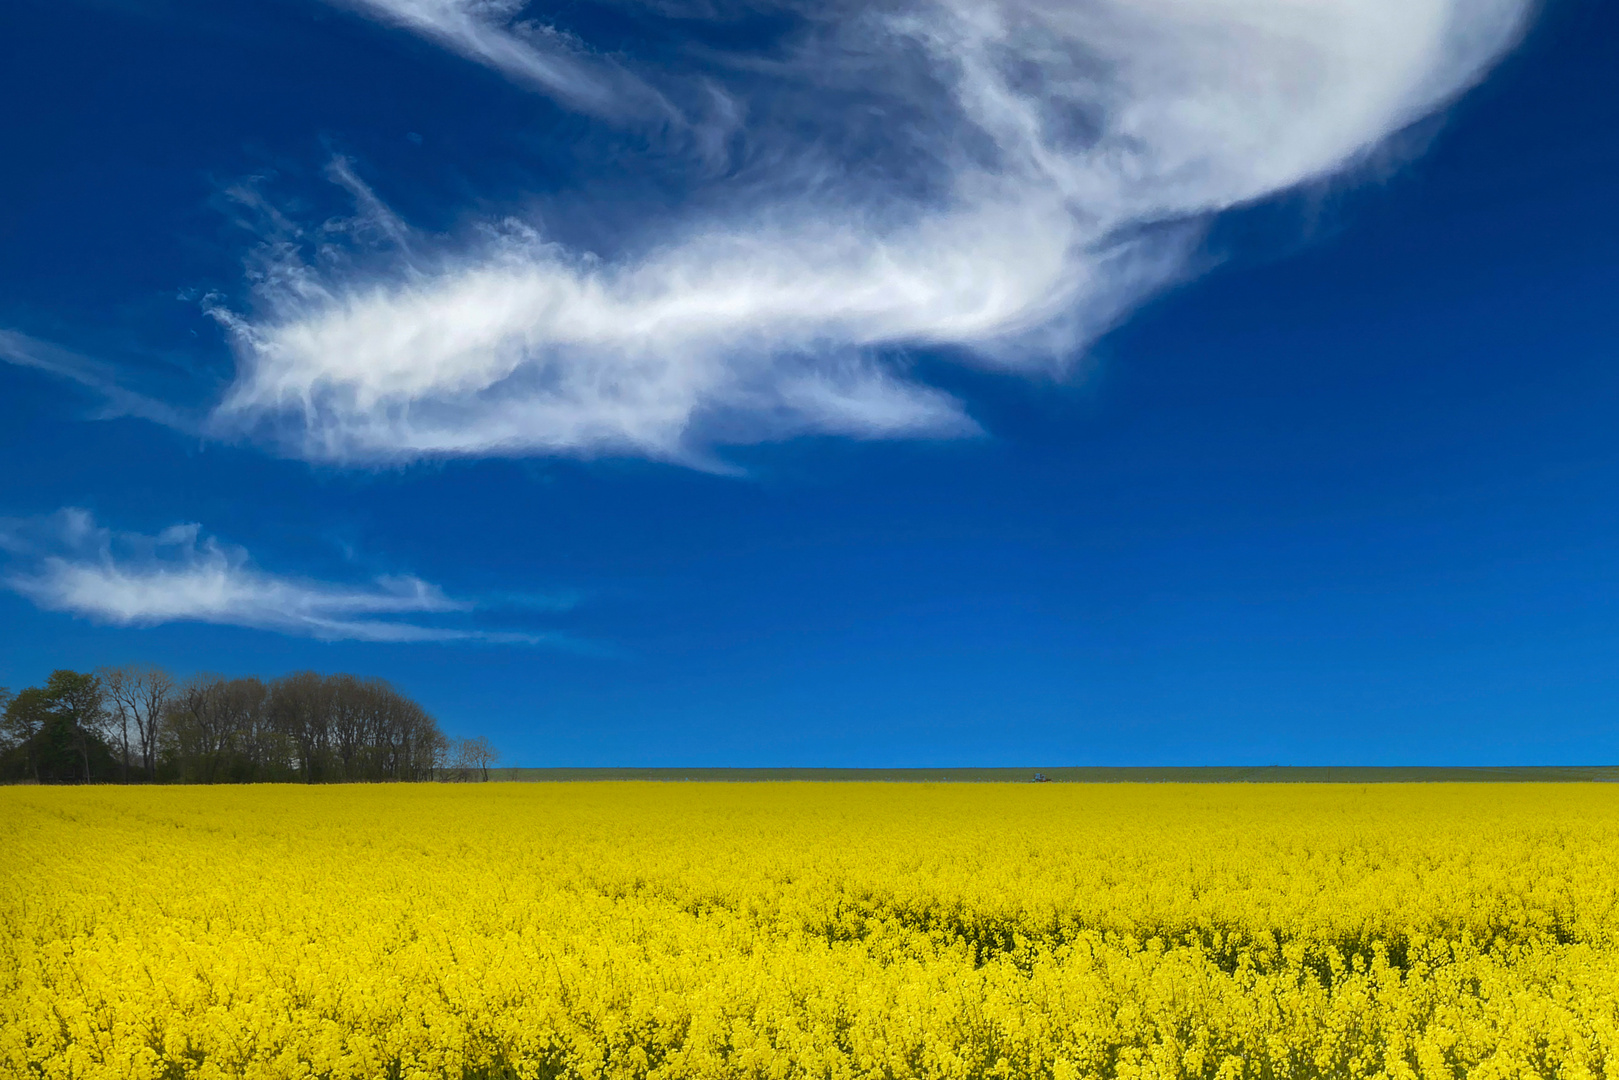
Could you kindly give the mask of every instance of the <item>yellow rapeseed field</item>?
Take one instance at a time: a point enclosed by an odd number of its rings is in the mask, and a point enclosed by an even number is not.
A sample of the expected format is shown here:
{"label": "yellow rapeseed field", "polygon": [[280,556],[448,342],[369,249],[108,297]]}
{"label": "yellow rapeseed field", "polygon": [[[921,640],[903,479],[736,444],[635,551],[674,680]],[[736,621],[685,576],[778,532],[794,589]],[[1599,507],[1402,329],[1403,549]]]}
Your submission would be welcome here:
{"label": "yellow rapeseed field", "polygon": [[22,1077],[862,1077],[1619,1077],[1619,789],[1600,785],[1146,786],[602,783],[312,787],[0,789],[0,1074]]}

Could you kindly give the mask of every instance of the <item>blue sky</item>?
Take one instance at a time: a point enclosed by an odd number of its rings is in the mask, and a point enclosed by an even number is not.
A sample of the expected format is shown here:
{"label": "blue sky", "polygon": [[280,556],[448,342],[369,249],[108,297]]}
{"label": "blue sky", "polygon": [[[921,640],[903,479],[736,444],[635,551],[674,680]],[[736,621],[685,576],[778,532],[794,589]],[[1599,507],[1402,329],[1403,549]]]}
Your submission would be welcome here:
{"label": "blue sky", "polygon": [[1611,762],[1619,752],[1619,436],[1615,416],[1619,12],[1591,1],[1436,0],[754,3],[743,0],[609,0],[553,6],[472,0],[22,1],[0,11],[0,452],[0,685],[30,685],[55,668],[151,660],[183,673],[348,670],[390,678],[457,734],[487,733],[520,765],[869,765]]}

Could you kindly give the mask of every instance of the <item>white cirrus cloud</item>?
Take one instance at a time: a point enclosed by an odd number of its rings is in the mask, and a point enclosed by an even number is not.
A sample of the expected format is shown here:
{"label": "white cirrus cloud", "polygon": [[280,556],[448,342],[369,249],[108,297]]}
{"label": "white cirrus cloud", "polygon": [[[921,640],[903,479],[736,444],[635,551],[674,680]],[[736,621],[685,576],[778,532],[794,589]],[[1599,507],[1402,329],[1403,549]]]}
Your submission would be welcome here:
{"label": "white cirrus cloud", "polygon": [[270,573],[256,566],[245,550],[203,535],[198,524],[178,524],[155,535],[115,532],[97,524],[92,515],[83,509],[67,508],[42,518],[0,520],[0,547],[12,564],[0,583],[45,609],[65,612],[124,627],[189,621],[251,628],[322,639],[379,642],[481,641],[535,644],[545,639],[531,634],[502,633],[424,624],[411,618],[464,614],[476,605],[447,597],[440,588],[412,576],[383,576],[363,585],[348,585]]}
{"label": "white cirrus cloud", "polygon": [[548,93],[575,110],[613,120],[636,118],[673,120],[679,116],[657,91],[606,57],[594,54],[548,25],[520,19],[524,0],[334,0],[338,5],[419,34],[467,58],[495,69],[512,79]]}
{"label": "white cirrus cloud", "polygon": [[[581,194],[581,209],[623,219],[608,253],[577,249],[525,222],[495,222],[473,243],[413,236],[383,269],[307,265],[281,245],[247,312],[218,309],[238,352],[238,373],[212,418],[213,430],[267,438],[303,458],[351,464],[461,455],[625,454],[702,464],[710,447],[818,433],[866,438],[957,437],[978,431],[960,400],[924,382],[906,359],[922,348],[1001,371],[1056,374],[1143,298],[1188,272],[1189,256],[1210,216],[1355,167],[1396,132],[1437,111],[1479,79],[1520,34],[1529,0],[920,0],[768,6],[795,28],[761,49],[691,53],[689,66],[638,70],[632,83],[592,75],[592,92],[687,102],[709,89],[731,119],[723,171],[692,162],[682,212],[593,205]],[[536,73],[557,58],[560,39],[519,20],[520,5],[448,0],[363,0],[359,8],[578,105],[580,83]],[[767,9],[669,0],[659,13],[689,21]],[[587,46],[569,41],[565,54],[583,64]],[[582,110],[604,117],[613,111],[593,97]]]}

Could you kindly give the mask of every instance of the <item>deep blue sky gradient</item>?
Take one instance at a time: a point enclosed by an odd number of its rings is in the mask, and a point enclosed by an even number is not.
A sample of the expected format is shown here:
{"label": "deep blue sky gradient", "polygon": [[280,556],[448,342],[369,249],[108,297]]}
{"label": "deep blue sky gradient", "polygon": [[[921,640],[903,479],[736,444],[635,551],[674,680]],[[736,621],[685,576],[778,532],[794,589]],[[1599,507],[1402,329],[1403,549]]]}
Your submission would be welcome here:
{"label": "deep blue sky gradient", "polygon": [[[741,476],[634,461],[461,461],[372,471],[309,465],[127,419],[95,420],[96,395],[43,373],[0,364],[0,517],[85,507],[111,527],[148,533],[193,520],[275,570],[334,580],[412,572],[458,596],[576,596],[571,611],[515,603],[486,613],[484,626],[565,634],[557,646],[328,642],[202,625],[100,626],[0,591],[0,685],[33,684],[54,668],[148,660],[176,669],[267,675],[304,667],[382,675],[422,701],[453,734],[485,733],[525,765],[1567,764],[1619,761],[1619,67],[1619,8],[1562,0],[1541,11],[1527,41],[1441,121],[1404,136],[1383,165],[1216,221],[1199,276],[1150,302],[1094,348],[1085,376],[1062,384],[985,374],[922,357],[929,379],[963,397],[988,436],[959,442],[865,443],[818,437],[724,452]],[[453,232],[461,214],[544,208],[544,193],[590,183],[642,203],[682,197],[678,178],[622,170],[599,141],[579,150],[578,119],[435,47],[311,3],[22,3],[0,11],[0,324],[114,364],[146,392],[201,410],[231,377],[231,352],[198,297],[240,288],[245,235],[218,192],[248,175],[314,220],[340,212],[342,195],[319,177],[329,153],[344,152],[406,219]],[[624,48],[655,49],[666,28],[624,25]],[[565,223],[587,241],[592,221]]]}

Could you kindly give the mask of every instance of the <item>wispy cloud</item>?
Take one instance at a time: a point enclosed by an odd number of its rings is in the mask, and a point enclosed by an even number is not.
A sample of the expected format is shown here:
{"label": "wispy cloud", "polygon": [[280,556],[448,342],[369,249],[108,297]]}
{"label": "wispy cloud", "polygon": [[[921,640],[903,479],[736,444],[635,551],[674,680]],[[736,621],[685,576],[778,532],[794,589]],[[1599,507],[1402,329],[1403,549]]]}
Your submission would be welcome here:
{"label": "wispy cloud", "polygon": [[538,644],[549,639],[544,635],[494,632],[424,624],[405,617],[464,615],[476,605],[447,597],[440,588],[411,576],[383,576],[363,585],[349,585],[274,574],[257,567],[245,550],[203,535],[198,524],[177,524],[153,536],[110,531],[82,509],[68,508],[42,518],[0,521],[0,547],[13,565],[0,582],[45,609],[68,612],[113,625],[138,626],[177,622],[198,622],[251,628],[322,639],[385,642],[477,641]]}
{"label": "wispy cloud", "polygon": [[10,330],[0,329],[0,360],[18,366],[38,370],[83,386],[103,398],[104,406],[98,414],[99,418],[130,416],[151,421],[181,431],[193,433],[200,429],[199,420],[185,411],[154,398],[126,388],[119,383],[116,370],[112,365],[86,357],[56,345]]}
{"label": "wispy cloud", "polygon": [[610,119],[675,119],[679,115],[658,92],[604,56],[591,54],[582,44],[539,22],[520,19],[524,0],[332,0],[337,6],[355,9],[374,18],[413,31],[465,57],[498,70],[510,78],[545,92],[578,111]]}
{"label": "wispy cloud", "polygon": [[[711,86],[741,124],[722,175],[692,167],[686,212],[625,221],[609,254],[575,249],[525,223],[493,223],[476,243],[412,236],[384,272],[307,265],[280,248],[281,272],[262,274],[251,311],[217,311],[235,339],[239,372],[212,419],[216,430],[266,436],[306,459],[351,463],[456,455],[629,454],[701,464],[709,446],[824,433],[866,438],[957,437],[977,431],[961,401],[919,380],[905,358],[918,348],[945,347],[968,362],[1012,372],[1056,373],[1144,297],[1179,278],[1209,216],[1351,168],[1393,133],[1440,108],[1473,83],[1519,34],[1529,0],[931,0],[915,3],[773,5],[795,29],[757,52],[705,53],[700,75],[678,68],[638,70],[634,87],[660,86],[682,101]],[[641,91],[557,61],[583,64],[587,46],[517,28],[518,4],[448,0],[363,0],[359,7],[520,79],[609,112],[601,95],[631,103]],[[663,12],[687,20],[737,14],[671,0]]]}

